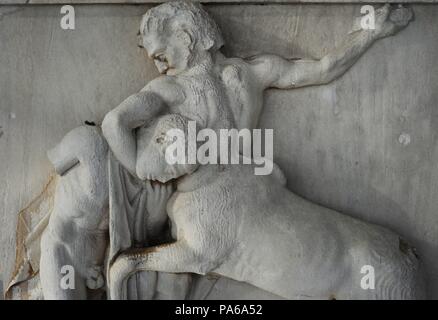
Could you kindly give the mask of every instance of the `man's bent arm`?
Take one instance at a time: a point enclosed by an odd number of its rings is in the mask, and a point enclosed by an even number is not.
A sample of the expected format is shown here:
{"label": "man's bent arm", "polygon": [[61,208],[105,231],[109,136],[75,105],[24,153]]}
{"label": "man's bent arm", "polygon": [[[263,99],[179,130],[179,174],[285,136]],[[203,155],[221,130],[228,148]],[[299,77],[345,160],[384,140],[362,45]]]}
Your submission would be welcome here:
{"label": "man's bent arm", "polygon": [[102,128],[103,134],[116,158],[130,173],[136,176],[137,144],[134,129],[140,126],[158,114],[165,108],[165,104],[158,95],[150,91],[142,91],[133,95],[126,99],[117,107],[108,113],[105,117],[102,123]]}

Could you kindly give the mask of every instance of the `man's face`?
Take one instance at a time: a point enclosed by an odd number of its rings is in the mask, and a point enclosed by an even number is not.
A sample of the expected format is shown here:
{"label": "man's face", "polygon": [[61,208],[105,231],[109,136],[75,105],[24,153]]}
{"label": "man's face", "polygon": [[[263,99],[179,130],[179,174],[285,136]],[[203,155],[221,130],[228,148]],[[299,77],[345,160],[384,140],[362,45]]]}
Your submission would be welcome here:
{"label": "man's face", "polygon": [[190,52],[189,47],[190,45],[184,37],[177,36],[178,33],[165,34],[161,35],[156,32],[149,32],[145,35],[142,35],[143,46],[147,51],[149,56],[153,59],[158,71],[162,74],[177,74],[187,69],[188,67]]}

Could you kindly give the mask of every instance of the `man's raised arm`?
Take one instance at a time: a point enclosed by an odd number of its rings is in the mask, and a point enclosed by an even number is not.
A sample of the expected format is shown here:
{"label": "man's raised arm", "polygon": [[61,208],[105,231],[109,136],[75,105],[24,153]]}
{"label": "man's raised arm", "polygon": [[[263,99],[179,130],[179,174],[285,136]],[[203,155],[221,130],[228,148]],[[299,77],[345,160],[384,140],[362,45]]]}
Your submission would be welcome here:
{"label": "man's raised arm", "polygon": [[253,66],[253,70],[264,86],[265,88],[272,87],[283,89],[295,88],[305,86],[326,84],[334,80],[345,73],[370,46],[374,41],[394,34],[408,25],[414,16],[411,9],[400,7],[394,9],[387,4],[375,11],[375,29],[371,30],[362,30],[351,33],[341,46],[319,60],[287,60],[278,56],[272,55],[263,55],[256,57],[248,62]]}

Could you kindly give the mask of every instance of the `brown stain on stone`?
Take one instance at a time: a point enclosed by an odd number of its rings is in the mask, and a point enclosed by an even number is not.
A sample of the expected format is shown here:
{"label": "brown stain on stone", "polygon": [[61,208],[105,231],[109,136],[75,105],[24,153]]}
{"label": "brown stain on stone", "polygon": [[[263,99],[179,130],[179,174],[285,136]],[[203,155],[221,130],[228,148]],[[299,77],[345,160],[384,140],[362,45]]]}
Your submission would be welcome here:
{"label": "brown stain on stone", "polygon": [[409,255],[409,253],[412,253],[418,260],[419,258],[419,257],[417,253],[415,248],[409,245],[409,243],[404,240],[405,239],[399,238],[399,250],[403,253],[407,255]]}
{"label": "brown stain on stone", "polygon": [[[28,235],[32,231],[30,227],[31,222],[30,219],[33,212],[37,211],[42,203],[46,200],[52,198],[50,208],[53,204],[53,197],[56,185],[56,174],[52,173],[49,177],[48,181],[39,195],[32,200],[29,204],[18,213],[18,218],[16,230],[16,251],[14,268],[12,274],[11,280],[4,295],[7,300],[13,299],[13,293],[12,291],[13,287],[18,286],[22,289],[22,298],[24,299],[28,298],[27,287],[27,280],[16,283],[11,282],[17,277],[20,271],[24,266],[26,255],[26,251],[25,242]],[[38,271],[34,271],[30,265],[26,279],[29,279],[38,274]]]}
{"label": "brown stain on stone", "polygon": [[219,274],[214,272],[210,272],[209,274],[208,272],[206,276],[208,280],[217,280],[222,276],[220,275]]}
{"label": "brown stain on stone", "polygon": [[399,238],[399,249],[402,253],[407,254],[408,254],[409,248],[409,246],[406,241],[405,241],[401,238]]}
{"label": "brown stain on stone", "polygon": [[331,295],[330,293],[329,300],[337,300],[336,297],[336,295],[332,293]]}
{"label": "brown stain on stone", "polygon": [[171,245],[175,243],[176,242],[170,242],[172,243],[167,243],[155,246],[150,247],[138,248],[134,248],[123,251],[117,256],[112,260],[114,261],[110,264],[111,266],[116,259],[121,256],[125,256],[126,258],[131,259],[143,258],[147,256],[149,254],[155,252],[161,248],[163,248]]}

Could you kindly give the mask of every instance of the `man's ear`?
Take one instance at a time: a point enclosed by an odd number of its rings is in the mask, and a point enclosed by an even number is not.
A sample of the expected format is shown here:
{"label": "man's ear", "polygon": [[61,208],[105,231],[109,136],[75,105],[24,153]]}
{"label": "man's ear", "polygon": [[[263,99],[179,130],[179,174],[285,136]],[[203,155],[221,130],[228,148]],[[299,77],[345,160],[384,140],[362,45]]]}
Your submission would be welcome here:
{"label": "man's ear", "polygon": [[176,36],[184,42],[190,50],[193,50],[195,44],[194,42],[194,38],[190,33],[189,31],[180,29],[179,31],[178,29]]}

